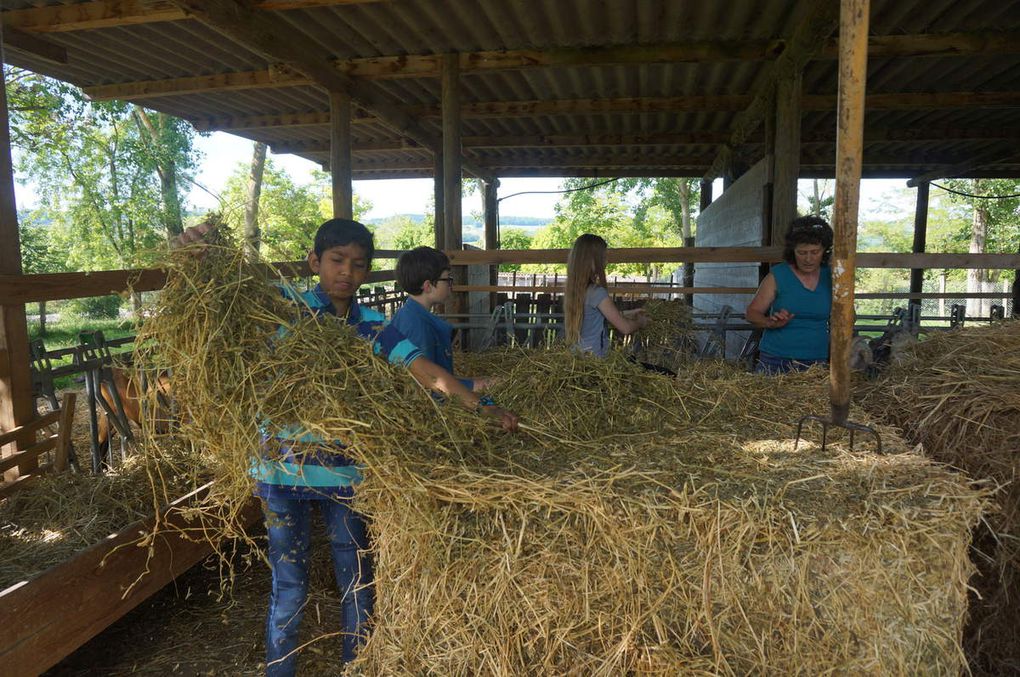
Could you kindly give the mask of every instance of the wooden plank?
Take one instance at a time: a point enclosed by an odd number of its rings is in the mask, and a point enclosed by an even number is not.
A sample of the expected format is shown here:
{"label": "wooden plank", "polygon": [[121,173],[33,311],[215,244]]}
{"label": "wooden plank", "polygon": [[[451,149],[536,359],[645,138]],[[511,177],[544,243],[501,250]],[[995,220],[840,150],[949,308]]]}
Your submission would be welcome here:
{"label": "wooden plank", "polygon": [[[16,491],[21,489],[33,483],[40,475],[40,471],[36,471],[31,474],[27,474],[19,475],[16,479],[0,483],[0,499],[5,498],[11,495]],[[0,604],[2,604],[2,594],[0,594]]]}
{"label": "wooden plank", "polygon": [[[4,457],[0,462],[0,474],[19,466],[32,466],[35,473],[39,470],[34,470],[37,466],[37,460],[39,456],[54,449],[56,445],[56,435],[47,437],[25,449]],[[27,472],[18,474],[27,474]]]}
{"label": "wooden plank", "polygon": [[71,435],[75,411],[76,393],[68,392],[63,395],[60,412],[60,418],[58,435],[56,443],[56,452],[53,464],[55,472],[61,472],[67,470],[69,461],[72,441]]}
{"label": "wooden plank", "polygon": [[[205,495],[211,485],[207,485],[173,503],[164,513],[163,525],[150,548],[138,547],[139,534],[151,532],[156,518],[140,520],[67,561],[26,582],[15,585],[0,593],[0,660],[8,677],[34,676],[54,665],[168,583],[212,552],[209,543],[184,540],[176,529],[188,529],[193,533],[204,525],[185,522],[178,511],[173,510]],[[242,522],[252,525],[260,515],[257,502],[251,501],[242,514]]]}
{"label": "wooden plank", "polygon": [[[780,261],[782,256],[782,249],[773,247],[684,247],[680,248],[610,248],[607,253],[608,263],[661,262],[757,262],[761,260]],[[452,263],[466,265],[477,264],[528,263],[566,263],[569,249],[534,250],[478,250],[446,251]]]}
{"label": "wooden plank", "polygon": [[50,412],[24,425],[8,431],[0,435],[0,447],[9,444],[23,435],[36,432],[46,426],[50,425],[58,420],[60,416],[60,411]]}
{"label": "wooden plank", "polygon": [[1003,269],[1014,268],[1020,265],[1020,255],[1016,254],[924,253],[926,254],[869,252],[857,254],[857,266],[863,268],[924,268],[947,269]]}
{"label": "wooden plank", "polygon": [[[754,294],[758,289],[754,287],[706,287],[633,284],[608,284],[607,289],[611,292],[621,294],[687,294],[692,293],[715,294]],[[457,291],[472,292],[542,292],[560,294],[564,293],[564,287],[560,285],[458,285],[453,288]]]}
{"label": "wooden plank", "polygon": [[1010,296],[1010,292],[976,292],[970,293],[964,292],[890,292],[864,293],[855,293],[855,299],[955,299],[959,298],[964,299],[977,298],[1000,299]]}
{"label": "wooden plank", "polygon": [[[4,25],[32,32],[65,32],[129,26],[170,21],[177,21],[189,18],[188,14],[170,2],[163,0],[96,0],[98,1],[7,11],[2,14]],[[364,4],[386,0],[264,0],[254,3],[255,8],[265,11],[282,11],[324,6]]]}
{"label": "wooden plank", "polygon": [[[122,293],[130,289],[134,291],[151,291],[161,289],[166,283],[166,271],[162,269],[137,269],[128,270],[22,275],[0,275],[0,295],[14,303],[21,304],[41,301],[71,299]],[[270,265],[287,277],[307,277],[312,275],[306,260],[290,262],[277,262]],[[370,271],[366,282],[388,281],[395,279],[395,271],[391,270]],[[394,258],[403,252],[395,250],[376,250],[375,259]]]}

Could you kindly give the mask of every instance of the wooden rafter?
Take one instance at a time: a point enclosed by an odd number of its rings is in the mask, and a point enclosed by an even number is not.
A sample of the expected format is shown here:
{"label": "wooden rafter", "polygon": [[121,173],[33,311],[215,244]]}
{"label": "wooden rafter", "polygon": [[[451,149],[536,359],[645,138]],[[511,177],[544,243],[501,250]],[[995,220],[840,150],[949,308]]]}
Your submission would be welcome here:
{"label": "wooden rafter", "polygon": [[[29,32],[69,32],[183,20],[189,18],[185,12],[169,0],[98,0],[90,2],[64,5],[57,5],[3,12],[2,16],[5,27],[13,27]],[[320,6],[364,4],[386,0],[263,0],[254,4],[255,8],[262,11],[279,11],[303,9]]]}
{"label": "wooden rafter", "polygon": [[[173,0],[174,4],[209,27],[274,60],[285,63],[330,92],[344,92],[387,126],[434,151],[439,151],[439,140],[423,129],[415,119],[393,104],[370,84],[352,79],[332,67],[329,54],[322,48],[308,41],[300,31],[261,12],[253,10],[238,0]],[[488,175],[483,171],[465,162],[465,169],[479,177]]]}
{"label": "wooden rafter", "polygon": [[[589,66],[655,63],[742,61],[768,60],[784,54],[783,41],[749,41],[737,43],[670,43],[654,45],[465,52],[459,55],[461,75],[477,75],[489,72],[558,66]],[[87,94],[97,99],[154,97],[246,88],[276,88],[311,84],[310,79],[297,72],[274,72],[270,69],[86,87]],[[957,56],[981,53],[996,54],[1020,52],[1020,32],[966,34],[881,36],[872,38],[876,44],[873,53],[878,56]],[[332,61],[337,70],[346,75],[367,80],[439,76],[441,55],[389,55]],[[829,43],[813,56],[835,55],[835,44]]]}
{"label": "wooden rafter", "polygon": [[760,124],[765,115],[771,113],[776,82],[800,72],[810,59],[817,54],[837,25],[839,5],[831,2],[819,2],[812,7],[798,25],[786,48],[780,56],[758,79],[752,92],[754,97],[750,105],[736,116],[732,123],[730,140],[721,146],[704,177],[708,181],[720,174],[732,154],[732,150],[744,142]]}

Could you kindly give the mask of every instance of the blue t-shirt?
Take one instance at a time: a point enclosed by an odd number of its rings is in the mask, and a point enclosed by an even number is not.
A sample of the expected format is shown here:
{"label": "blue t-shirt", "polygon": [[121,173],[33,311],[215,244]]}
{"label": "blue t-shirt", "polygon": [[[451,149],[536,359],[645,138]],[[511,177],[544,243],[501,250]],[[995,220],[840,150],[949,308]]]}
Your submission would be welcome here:
{"label": "blue t-shirt", "polygon": [[769,313],[784,309],[796,315],[789,323],[781,328],[765,330],[760,345],[760,350],[775,356],[789,359],[812,360],[827,360],[829,355],[829,322],[832,298],[831,270],[827,265],[820,268],[818,284],[813,291],[806,288],[787,263],[780,263],[771,268],[771,272],[776,282],[776,296]]}
{"label": "blue t-shirt", "polygon": [[609,347],[608,331],[605,321],[605,317],[597,306],[609,296],[605,287],[593,285],[588,287],[585,295],[582,319],[577,346],[582,350],[601,357],[605,356]]}
{"label": "blue t-shirt", "polygon": [[[255,495],[265,498],[299,498],[328,499],[353,496],[353,487],[363,479],[358,467],[343,455],[343,442],[338,440],[326,441],[294,425],[277,432],[274,438],[265,440],[266,450],[272,457],[263,456],[252,465],[251,474],[256,480]],[[424,354],[396,328],[386,324],[386,317],[376,310],[362,307],[353,299],[345,322],[354,328],[358,336],[373,343],[373,352],[394,364],[409,365]],[[338,317],[336,309],[328,295],[317,285],[312,291],[300,292],[288,287],[281,288],[283,295],[299,304],[313,315]]]}
{"label": "blue t-shirt", "polygon": [[[433,313],[412,298],[408,298],[405,303],[392,317],[390,324],[398,330],[421,351],[424,356],[453,374],[452,327],[447,321]],[[470,379],[458,379],[469,390],[473,390],[474,384]]]}

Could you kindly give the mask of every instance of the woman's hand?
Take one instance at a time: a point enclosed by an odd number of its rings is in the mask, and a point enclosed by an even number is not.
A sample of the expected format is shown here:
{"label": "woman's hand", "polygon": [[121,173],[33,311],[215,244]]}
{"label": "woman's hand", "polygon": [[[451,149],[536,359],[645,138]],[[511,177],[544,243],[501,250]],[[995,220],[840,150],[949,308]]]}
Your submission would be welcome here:
{"label": "woman's hand", "polygon": [[795,316],[794,314],[784,309],[781,309],[765,318],[765,325],[767,329],[777,329],[782,327],[789,323]]}

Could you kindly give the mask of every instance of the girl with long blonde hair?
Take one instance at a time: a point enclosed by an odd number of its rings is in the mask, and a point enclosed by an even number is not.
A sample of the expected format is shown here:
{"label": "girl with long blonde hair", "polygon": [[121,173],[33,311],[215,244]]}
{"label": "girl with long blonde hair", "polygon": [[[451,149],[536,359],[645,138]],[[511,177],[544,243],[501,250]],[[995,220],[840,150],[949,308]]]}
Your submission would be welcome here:
{"label": "girl with long blonde hair", "polygon": [[566,340],[568,344],[601,357],[605,356],[609,346],[606,319],[610,322],[616,330],[625,335],[633,333],[647,325],[649,319],[641,309],[620,312],[606,290],[606,259],[608,245],[604,239],[594,234],[583,234],[576,239],[568,257],[564,307]]}

